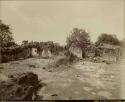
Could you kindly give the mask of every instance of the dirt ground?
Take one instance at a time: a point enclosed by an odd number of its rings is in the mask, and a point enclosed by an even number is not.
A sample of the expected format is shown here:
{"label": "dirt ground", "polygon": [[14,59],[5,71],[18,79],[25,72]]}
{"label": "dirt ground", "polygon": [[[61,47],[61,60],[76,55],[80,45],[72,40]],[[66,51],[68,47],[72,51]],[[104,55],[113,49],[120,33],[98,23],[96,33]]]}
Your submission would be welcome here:
{"label": "dirt ground", "polygon": [[53,68],[55,67],[49,67],[49,66],[54,64],[56,60],[60,59],[57,57],[49,59],[35,58],[31,58],[23,60],[15,61],[7,63],[0,64],[0,80],[6,80],[8,75],[17,74],[24,72],[28,72],[28,71],[36,73],[41,81],[45,83],[46,83],[46,85],[38,91],[38,95],[43,97],[42,98],[42,99],[47,100],[58,100],[65,99],[63,100],[76,99],[84,99],[82,100],[89,99],[117,99],[121,98],[121,94],[120,96],[121,90],[120,91],[121,83],[121,67],[120,63],[114,63],[110,64],[102,63],[95,63],[88,61],[86,61],[82,60],[69,65],[63,65]]}

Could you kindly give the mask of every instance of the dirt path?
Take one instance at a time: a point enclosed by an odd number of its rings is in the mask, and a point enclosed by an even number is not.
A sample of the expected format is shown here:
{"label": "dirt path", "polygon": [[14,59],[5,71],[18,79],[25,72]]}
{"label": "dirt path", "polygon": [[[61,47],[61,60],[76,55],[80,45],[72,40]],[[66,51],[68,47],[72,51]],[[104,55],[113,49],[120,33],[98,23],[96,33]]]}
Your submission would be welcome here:
{"label": "dirt path", "polygon": [[[48,85],[43,88],[43,89],[39,91],[39,95],[43,95],[44,96],[43,99],[83,99],[116,99],[120,97],[120,87],[119,82],[118,82],[120,77],[119,74],[120,73],[116,65],[110,65],[108,66],[104,63],[98,63],[84,62],[84,65],[83,62],[78,62],[73,65],[72,68],[66,69],[64,71],[60,72],[44,72],[40,70],[38,71],[37,69],[36,73],[43,78],[43,82],[44,82]],[[43,73],[44,77],[40,74]],[[103,68],[107,67],[106,68],[106,69]],[[113,68],[110,68],[111,67]]]}
{"label": "dirt path", "polygon": [[38,94],[41,96],[43,96],[43,99],[47,100],[69,99],[108,99],[110,98],[115,99],[120,98],[120,80],[120,69],[119,64],[113,64],[97,63],[87,62],[83,61],[75,63],[69,68],[64,68],[64,66],[60,67],[60,71],[58,68],[58,71],[53,71],[51,68],[51,71],[46,70],[45,68],[47,67],[48,63],[53,63],[53,59],[42,59],[34,58],[32,59],[27,59],[25,60],[12,62],[4,64],[1,64],[1,68],[4,67],[4,69],[1,69],[1,74],[9,75],[10,74],[24,72],[28,71],[32,71],[37,74],[38,74],[40,80],[42,80],[42,82],[46,83],[46,86],[39,90]]}

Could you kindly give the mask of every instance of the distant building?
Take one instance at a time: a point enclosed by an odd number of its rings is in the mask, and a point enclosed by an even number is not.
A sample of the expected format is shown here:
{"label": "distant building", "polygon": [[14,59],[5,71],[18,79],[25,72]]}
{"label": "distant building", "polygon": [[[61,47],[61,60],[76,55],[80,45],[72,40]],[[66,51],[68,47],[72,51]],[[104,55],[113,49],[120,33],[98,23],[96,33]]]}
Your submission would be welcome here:
{"label": "distant building", "polygon": [[116,45],[106,44],[107,43],[103,43],[101,44],[96,48],[99,49],[99,53],[102,58],[103,56],[103,59],[111,61],[117,61],[119,58],[121,54],[121,47]]}

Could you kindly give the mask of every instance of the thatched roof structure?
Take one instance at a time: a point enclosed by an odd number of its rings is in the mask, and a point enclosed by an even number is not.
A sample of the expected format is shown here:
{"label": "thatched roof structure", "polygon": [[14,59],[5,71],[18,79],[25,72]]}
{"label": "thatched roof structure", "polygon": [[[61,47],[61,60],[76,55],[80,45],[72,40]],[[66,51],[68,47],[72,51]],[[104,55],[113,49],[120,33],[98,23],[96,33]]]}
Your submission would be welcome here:
{"label": "thatched roof structure", "polygon": [[99,45],[98,48],[106,49],[110,49],[114,50],[117,49],[121,49],[121,47],[117,45],[114,45],[103,43]]}

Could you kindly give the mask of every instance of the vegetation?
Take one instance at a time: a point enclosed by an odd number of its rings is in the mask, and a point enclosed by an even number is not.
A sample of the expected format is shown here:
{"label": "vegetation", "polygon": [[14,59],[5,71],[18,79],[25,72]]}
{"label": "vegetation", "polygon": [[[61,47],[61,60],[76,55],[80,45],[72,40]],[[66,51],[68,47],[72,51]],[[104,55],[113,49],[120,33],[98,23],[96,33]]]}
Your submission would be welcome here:
{"label": "vegetation", "polygon": [[[61,47],[59,43],[54,43],[53,41],[41,42],[36,42],[38,41],[32,42],[34,41],[29,42],[28,40],[23,40],[21,45],[17,45],[14,41],[13,35],[10,26],[5,24],[0,20],[0,52],[0,63],[1,61],[1,57],[5,56],[4,57],[4,58],[9,60],[10,59],[9,55],[11,55],[15,56],[15,55],[20,53],[24,51],[22,50],[28,49],[36,46],[38,53],[40,53],[46,48],[50,50],[52,54],[57,55],[61,52],[63,52],[68,51],[69,47],[73,44],[74,44],[79,47],[82,48],[82,52],[84,55],[82,56],[86,57],[86,52],[90,50],[94,51],[93,48],[95,48],[95,45],[98,46],[103,43],[114,45],[118,45],[118,46],[122,45],[123,47],[123,41],[119,41],[116,35],[112,35],[104,33],[100,35],[94,45],[93,43],[92,45],[91,40],[89,35],[90,34],[83,29],[75,28],[74,28],[70,35],[67,37],[66,41],[67,45],[63,47],[62,45]],[[69,59],[75,58],[71,55],[73,54],[67,54],[70,55]],[[96,55],[100,54],[99,53],[97,48],[96,51]],[[94,47],[91,47],[92,46]]]}
{"label": "vegetation", "polygon": [[0,41],[1,47],[8,47],[17,45],[14,41],[13,34],[12,34],[10,26],[5,24],[0,20]]}
{"label": "vegetation", "polygon": [[91,43],[90,40],[89,33],[88,33],[84,30],[82,29],[74,28],[72,32],[71,31],[71,35],[68,36],[66,40],[68,48],[69,47],[73,44],[73,43],[78,46],[82,48],[84,48]]}
{"label": "vegetation", "polygon": [[104,43],[114,45],[120,45],[120,42],[116,36],[117,35],[113,35],[102,33],[104,34],[101,34],[98,38],[98,39],[95,44],[97,45],[95,46],[101,45],[99,44]]}

